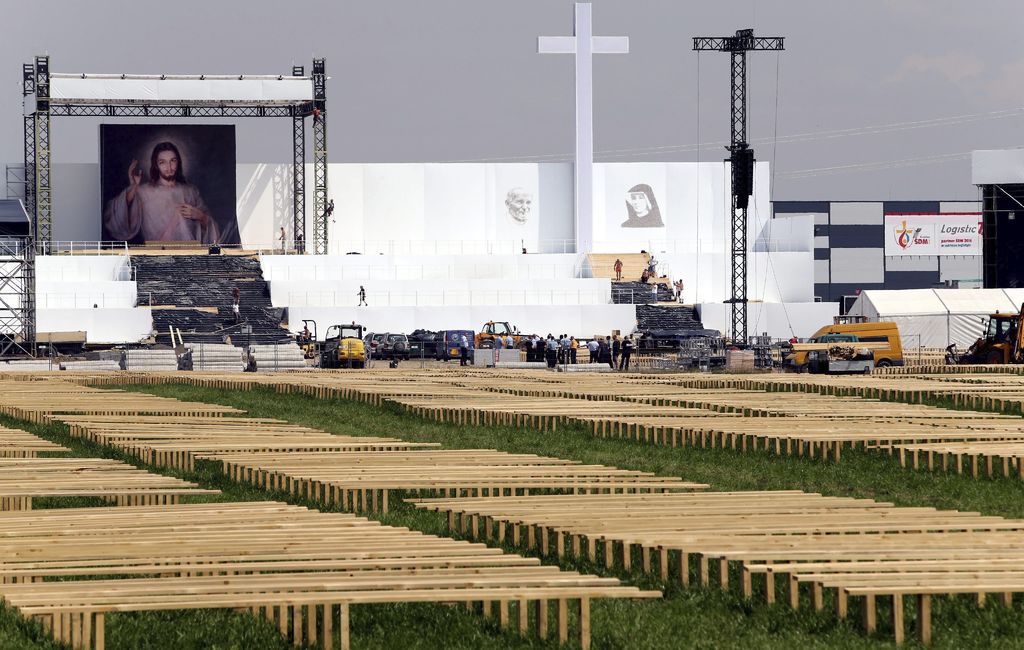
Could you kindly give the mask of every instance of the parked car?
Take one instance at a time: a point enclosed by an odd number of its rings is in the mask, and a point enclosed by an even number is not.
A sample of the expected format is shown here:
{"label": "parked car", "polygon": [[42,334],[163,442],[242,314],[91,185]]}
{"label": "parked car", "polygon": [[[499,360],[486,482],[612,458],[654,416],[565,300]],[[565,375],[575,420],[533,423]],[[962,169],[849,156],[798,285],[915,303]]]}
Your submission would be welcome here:
{"label": "parked car", "polygon": [[385,336],[382,346],[382,358],[391,359],[406,360],[410,360],[410,346],[408,337],[404,334],[389,334]]}
{"label": "parked car", "polygon": [[364,336],[364,342],[367,353],[373,358],[382,358],[383,350],[383,345],[388,335],[387,333],[375,333],[371,332]]}

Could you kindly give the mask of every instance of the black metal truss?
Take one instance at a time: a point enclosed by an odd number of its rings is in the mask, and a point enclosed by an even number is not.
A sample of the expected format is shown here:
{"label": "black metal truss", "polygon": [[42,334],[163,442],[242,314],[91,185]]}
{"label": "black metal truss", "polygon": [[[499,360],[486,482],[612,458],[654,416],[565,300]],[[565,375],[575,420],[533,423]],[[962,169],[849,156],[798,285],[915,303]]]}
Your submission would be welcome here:
{"label": "black metal truss", "polygon": [[36,107],[34,113],[34,143],[35,155],[33,175],[34,187],[34,212],[32,236],[37,245],[42,247],[42,252],[49,252],[49,247],[52,242],[52,197],[51,174],[50,119],[50,77],[48,56],[37,56],[34,63]]}
{"label": "black metal truss", "polygon": [[780,37],[754,37],[752,29],[744,29],[729,37],[693,37],[693,50],[698,51],[712,50],[730,53],[731,63],[731,121],[730,162],[732,166],[731,183],[731,297],[727,302],[731,303],[731,319],[733,342],[745,344],[748,338],[748,305],[747,272],[748,266],[747,235],[748,214],[746,196],[739,198],[736,168],[741,159],[739,152],[749,150],[747,135],[747,67],[746,52],[751,51],[780,51],[784,49],[784,39]]}
{"label": "black metal truss", "polygon": [[47,254],[52,243],[52,199],[51,176],[50,121],[49,111],[36,111],[34,119],[35,137],[34,204],[34,227],[32,235],[40,248],[40,253]]}
{"label": "black metal truss", "polygon": [[35,286],[35,256],[31,238],[16,237],[18,238],[0,238],[0,358],[9,358],[19,356],[34,356],[36,335]]}
{"label": "black metal truss", "polygon": [[728,52],[739,50],[752,51],[780,51],[784,49],[784,37],[753,37],[753,30],[738,30],[735,36],[727,37],[693,37],[693,49],[703,51],[710,50]]}
{"label": "black metal truss", "polygon": [[314,95],[313,143],[314,181],[314,254],[328,254],[328,225],[327,221],[328,179],[327,174],[328,162],[327,139],[326,84],[325,60],[321,58],[313,60],[312,76]]}
{"label": "black metal truss", "polygon": [[294,116],[293,121],[293,235],[295,248],[299,253],[304,252],[306,232],[305,205],[305,119],[300,116]]}

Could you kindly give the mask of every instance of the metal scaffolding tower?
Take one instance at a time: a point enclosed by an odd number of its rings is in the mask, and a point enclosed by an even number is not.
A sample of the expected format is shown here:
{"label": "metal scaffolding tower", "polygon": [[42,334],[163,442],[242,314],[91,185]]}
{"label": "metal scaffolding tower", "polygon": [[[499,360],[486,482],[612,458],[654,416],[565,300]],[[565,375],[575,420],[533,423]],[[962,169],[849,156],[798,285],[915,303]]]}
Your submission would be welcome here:
{"label": "metal scaffolding tower", "polygon": [[747,137],[747,51],[782,51],[784,38],[778,37],[754,37],[752,29],[737,30],[735,36],[723,37],[693,37],[693,50],[729,52],[731,56],[731,139],[729,149],[730,153],[732,206],[731,219],[731,293],[730,299],[733,342],[740,344],[747,343],[747,214],[749,198],[753,190],[754,152],[749,145]]}
{"label": "metal scaffolding tower", "polygon": [[325,59],[313,59],[312,77],[313,87],[313,121],[314,203],[315,222],[314,227],[314,254],[328,254],[328,218],[326,213],[328,197],[327,174],[327,128]]}

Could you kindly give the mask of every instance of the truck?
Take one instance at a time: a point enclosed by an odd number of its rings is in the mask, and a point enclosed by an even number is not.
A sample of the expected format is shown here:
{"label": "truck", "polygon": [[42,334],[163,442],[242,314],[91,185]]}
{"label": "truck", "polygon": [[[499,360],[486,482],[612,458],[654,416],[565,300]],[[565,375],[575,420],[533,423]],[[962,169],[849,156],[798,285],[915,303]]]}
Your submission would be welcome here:
{"label": "truck", "polygon": [[817,338],[816,343],[795,344],[793,350],[806,353],[807,370],[812,373],[825,374],[870,374],[875,365],[874,352],[871,348],[878,347],[883,343],[862,343],[855,334],[829,334]]}
{"label": "truck", "polygon": [[[847,335],[854,336],[859,343],[885,343],[884,347],[873,346],[874,367],[903,366],[904,362],[900,336],[898,326],[893,322],[876,322],[850,321],[842,322],[843,317],[837,317],[837,323],[821,327],[806,343],[823,343],[828,341],[830,336]],[[797,372],[804,372],[808,370],[808,351],[795,349],[782,360],[784,369]]]}
{"label": "truck", "polygon": [[[954,361],[963,364],[1007,364],[1024,362],[1024,350],[1021,343],[1024,336],[1024,321],[1021,317],[1021,313],[997,313],[988,316],[982,336],[977,339],[963,355],[952,355]],[[1024,304],[1021,311],[1024,312]]]}

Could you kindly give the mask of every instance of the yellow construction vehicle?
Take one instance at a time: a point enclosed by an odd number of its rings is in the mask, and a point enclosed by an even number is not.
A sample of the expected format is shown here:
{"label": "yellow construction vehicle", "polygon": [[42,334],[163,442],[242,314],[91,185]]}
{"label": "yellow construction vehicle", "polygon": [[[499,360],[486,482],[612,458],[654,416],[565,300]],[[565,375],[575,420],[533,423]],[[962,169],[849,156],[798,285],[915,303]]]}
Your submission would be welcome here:
{"label": "yellow construction vehicle", "polygon": [[1020,363],[1024,362],[1024,349],[1022,349],[1022,339],[1024,339],[1024,320],[1019,313],[996,313],[989,316],[983,335],[974,342],[965,354],[958,357],[957,362],[964,364],[999,364]]}
{"label": "yellow construction vehicle", "polygon": [[366,351],[363,339],[363,327],[354,323],[350,325],[333,325],[328,328],[319,358],[321,368],[364,368],[366,364]]}
{"label": "yellow construction vehicle", "polygon": [[506,347],[503,345],[496,345],[495,339],[499,337],[504,341],[506,336],[512,335],[515,347],[519,347],[522,336],[517,328],[512,327],[508,322],[502,322],[488,321],[475,336],[475,348],[480,349],[492,349],[496,347]]}

